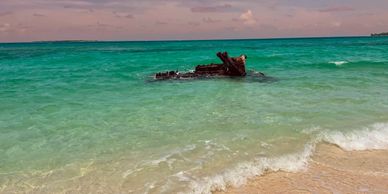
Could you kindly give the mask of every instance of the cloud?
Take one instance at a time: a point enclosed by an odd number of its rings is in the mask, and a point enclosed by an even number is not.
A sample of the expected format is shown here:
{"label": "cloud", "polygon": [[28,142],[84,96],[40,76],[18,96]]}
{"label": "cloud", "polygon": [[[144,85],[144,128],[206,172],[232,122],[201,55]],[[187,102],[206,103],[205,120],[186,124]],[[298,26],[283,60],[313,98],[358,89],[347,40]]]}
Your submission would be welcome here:
{"label": "cloud", "polygon": [[188,25],[193,26],[199,26],[201,24],[198,22],[188,22]]}
{"label": "cloud", "polygon": [[154,23],[157,25],[168,25],[168,23],[167,22],[157,21]]}
{"label": "cloud", "polygon": [[202,21],[205,23],[217,23],[222,21],[220,20],[216,20],[209,17],[205,18],[204,17]]}
{"label": "cloud", "polygon": [[38,13],[34,13],[33,16],[36,17],[45,17],[46,15]]}
{"label": "cloud", "polygon": [[190,12],[201,13],[218,12],[223,12],[231,9],[232,7],[232,5],[228,4],[223,4],[225,5],[213,6],[204,6],[194,7],[190,9],[192,11]]}
{"label": "cloud", "polygon": [[257,21],[256,20],[253,15],[253,14],[251,10],[249,10],[241,14],[239,20],[243,22],[246,25],[252,25],[256,24]]}
{"label": "cloud", "polygon": [[6,32],[10,30],[11,25],[8,23],[3,23],[5,24],[0,24],[0,32]]}
{"label": "cloud", "polygon": [[133,19],[136,18],[132,15],[128,13],[114,11],[113,14],[116,16],[114,17],[121,18]]}
{"label": "cloud", "polygon": [[331,25],[334,27],[341,27],[342,25],[342,23],[338,21],[334,21],[336,22],[332,22]]}
{"label": "cloud", "polygon": [[236,31],[239,29],[236,27],[228,26],[223,29],[226,31]]}
{"label": "cloud", "polygon": [[134,15],[128,14],[123,17],[130,19],[134,19],[136,17],[132,16]]}
{"label": "cloud", "polygon": [[4,23],[1,24],[0,22],[0,34],[4,33],[5,34],[9,34],[13,35],[23,33],[27,31],[27,29],[31,28],[31,27],[20,23],[16,24]]}
{"label": "cloud", "polygon": [[13,12],[8,11],[6,12],[0,12],[0,17],[7,16],[7,15],[11,15]]}
{"label": "cloud", "polygon": [[117,26],[109,24],[98,22],[95,24],[87,25],[87,27],[90,27],[102,29],[108,29],[106,28],[112,29],[117,27]]}
{"label": "cloud", "polygon": [[350,7],[344,6],[340,6],[342,7],[331,7],[323,9],[318,10],[321,12],[343,12],[350,11],[354,11],[354,9]]}

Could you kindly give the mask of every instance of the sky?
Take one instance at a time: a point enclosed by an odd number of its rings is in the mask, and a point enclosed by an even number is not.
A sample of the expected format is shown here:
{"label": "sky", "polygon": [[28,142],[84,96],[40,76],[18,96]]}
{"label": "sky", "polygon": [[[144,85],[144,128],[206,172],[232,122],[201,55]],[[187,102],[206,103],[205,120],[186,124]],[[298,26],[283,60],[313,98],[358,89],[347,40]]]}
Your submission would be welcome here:
{"label": "sky", "polygon": [[0,42],[16,42],[54,40],[156,40],[211,39],[269,38],[284,37],[342,36],[349,36],[368,35],[372,33],[388,31],[388,0],[233,0],[80,0],[0,0]]}

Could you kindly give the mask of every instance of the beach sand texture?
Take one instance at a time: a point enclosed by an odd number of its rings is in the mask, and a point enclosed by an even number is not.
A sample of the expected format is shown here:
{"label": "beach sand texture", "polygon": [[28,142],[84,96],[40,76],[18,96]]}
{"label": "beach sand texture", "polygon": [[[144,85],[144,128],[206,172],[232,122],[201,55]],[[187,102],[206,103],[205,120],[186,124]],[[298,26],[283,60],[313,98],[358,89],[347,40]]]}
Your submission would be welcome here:
{"label": "beach sand texture", "polygon": [[242,193],[250,194],[261,193],[388,193],[388,150],[345,151],[338,147],[330,144],[322,144],[317,147],[316,154],[312,157],[308,168],[303,171],[294,173],[278,171],[279,172],[268,172],[264,175],[249,180],[247,184],[238,188],[228,188],[226,192],[214,192],[223,194]]}

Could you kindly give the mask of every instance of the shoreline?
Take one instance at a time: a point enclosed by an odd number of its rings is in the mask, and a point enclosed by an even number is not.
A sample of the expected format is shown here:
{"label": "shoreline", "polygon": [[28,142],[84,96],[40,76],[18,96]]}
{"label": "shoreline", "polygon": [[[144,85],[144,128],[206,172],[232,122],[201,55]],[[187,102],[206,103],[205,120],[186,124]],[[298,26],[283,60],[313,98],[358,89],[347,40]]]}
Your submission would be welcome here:
{"label": "shoreline", "polygon": [[240,187],[233,188],[229,187],[224,191],[220,191],[212,192],[217,194],[248,193],[388,193],[388,150],[345,151],[335,144],[321,143],[317,146],[313,155],[310,160],[307,168],[298,172],[272,171],[268,171],[264,174],[248,180],[246,184]]}
{"label": "shoreline", "polygon": [[[259,168],[252,168],[240,169],[237,174],[233,173],[227,174],[224,178],[218,177],[214,179],[208,179],[196,185],[192,191],[182,192],[179,190],[173,190],[177,193],[204,193],[227,194],[242,193],[246,194],[255,193],[367,193],[388,193],[388,150],[384,149],[377,150],[347,151],[335,144],[322,142],[312,146],[310,149],[305,150],[305,157],[297,154],[293,156],[281,158],[280,163],[275,160],[267,160],[267,165],[272,165],[272,168],[264,165],[262,170]],[[120,179],[108,179],[100,173],[95,171],[98,167],[91,163],[86,166],[75,166],[69,169],[61,169],[62,172],[67,171],[71,171],[72,176],[68,176],[68,180],[60,181],[51,178],[65,175],[60,172],[55,173],[53,172],[34,174],[37,180],[26,177],[21,179],[14,177],[16,181],[14,186],[0,188],[0,192],[53,193],[59,193],[65,191],[65,193],[82,193],[95,191],[95,186],[104,191],[112,191],[127,193],[132,193],[136,190],[130,190],[131,186],[126,184],[128,180],[117,185],[116,181],[120,182]],[[244,177],[251,177],[239,186],[233,187],[230,180],[242,180],[241,175]],[[158,193],[151,184],[149,191],[151,193]],[[253,178],[252,173],[258,174]],[[290,164],[284,164],[284,162],[290,162]],[[301,157],[294,158],[298,155]]]}

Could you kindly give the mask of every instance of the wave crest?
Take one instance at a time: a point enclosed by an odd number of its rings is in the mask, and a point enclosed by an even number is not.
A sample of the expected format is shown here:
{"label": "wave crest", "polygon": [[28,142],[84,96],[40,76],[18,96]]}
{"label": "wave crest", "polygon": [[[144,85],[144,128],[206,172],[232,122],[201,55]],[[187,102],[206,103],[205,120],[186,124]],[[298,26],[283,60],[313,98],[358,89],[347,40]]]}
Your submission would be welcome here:
{"label": "wave crest", "polygon": [[328,63],[333,64],[337,65],[335,66],[340,66],[345,64],[349,62],[346,61],[333,61]]}
{"label": "wave crest", "polygon": [[324,132],[319,135],[319,139],[326,142],[337,145],[343,149],[348,151],[359,150],[382,149],[388,149],[388,123],[378,123],[362,130],[349,132],[346,133],[337,131]]}
{"label": "wave crest", "polygon": [[261,157],[256,159],[252,162],[241,163],[234,168],[223,173],[212,177],[206,177],[198,181],[192,182],[189,191],[184,193],[200,194],[209,193],[216,191],[220,191],[224,190],[229,186],[237,187],[242,185],[246,183],[248,179],[257,176],[263,175],[267,171],[279,171],[296,172],[305,169],[312,154],[315,149],[315,143],[308,143],[302,152],[293,154],[286,155],[279,157],[271,158]]}
{"label": "wave crest", "polygon": [[211,193],[215,191],[222,191],[229,187],[238,187],[246,183],[248,179],[262,175],[267,171],[280,171],[295,172],[306,169],[318,143],[325,142],[337,145],[343,149],[348,151],[357,150],[384,149],[388,149],[388,123],[378,123],[358,131],[345,132],[331,131],[324,130],[319,133],[320,127],[315,127],[310,131],[308,131],[309,134],[314,133],[313,140],[306,144],[303,151],[296,153],[273,158],[269,158],[263,157],[257,158],[252,162],[239,163],[235,168],[228,170],[220,174],[211,177],[207,177],[191,182],[190,190],[184,193],[200,194]]}

